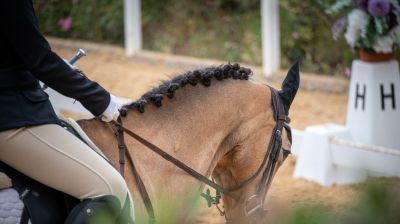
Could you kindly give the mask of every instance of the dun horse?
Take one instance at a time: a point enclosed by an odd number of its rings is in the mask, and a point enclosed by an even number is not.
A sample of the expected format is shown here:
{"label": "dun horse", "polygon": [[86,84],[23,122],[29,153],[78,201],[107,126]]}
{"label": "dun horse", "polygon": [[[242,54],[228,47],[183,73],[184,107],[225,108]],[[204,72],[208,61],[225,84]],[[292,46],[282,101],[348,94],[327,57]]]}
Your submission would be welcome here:
{"label": "dun horse", "polygon": [[[271,179],[290,151],[291,139],[287,116],[289,108],[299,86],[299,76],[297,63],[291,68],[282,86],[282,90],[278,92],[267,86],[249,79],[252,70],[235,65],[227,65],[197,70],[178,76],[145,94],[141,99],[125,106],[126,112],[122,118],[123,126],[157,146],[204,176],[211,176],[223,189],[230,189],[222,197],[227,222],[243,223],[255,219],[260,221],[265,214],[264,201]],[[124,138],[134,164],[153,205],[155,218],[158,222],[164,216],[163,209],[170,209],[171,216],[182,222],[193,205],[190,199],[200,194],[206,185],[201,182],[134,139],[125,134]],[[114,134],[115,126],[93,119],[79,121],[79,124],[93,141],[112,162],[119,168],[118,141]],[[144,204],[132,172],[132,164],[126,163],[125,177],[134,198],[136,208],[136,220],[142,224],[148,218]],[[173,204],[173,210],[164,206],[169,203]],[[269,155],[275,152],[275,157]]]}

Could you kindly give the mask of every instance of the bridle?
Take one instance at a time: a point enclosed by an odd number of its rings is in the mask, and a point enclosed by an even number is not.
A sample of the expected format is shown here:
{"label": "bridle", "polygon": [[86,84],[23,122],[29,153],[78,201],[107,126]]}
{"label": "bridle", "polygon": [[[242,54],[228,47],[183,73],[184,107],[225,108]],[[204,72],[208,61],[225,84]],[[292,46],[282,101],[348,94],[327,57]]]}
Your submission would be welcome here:
{"label": "bridle", "polygon": [[245,186],[257,177],[265,166],[260,182],[258,183],[256,192],[246,200],[244,212],[245,216],[239,220],[232,220],[226,219],[226,223],[243,223],[252,217],[256,220],[259,217],[254,217],[264,212],[264,199],[271,183],[274,175],[280,152],[282,151],[284,159],[290,154],[290,150],[282,148],[282,139],[283,127],[286,130],[290,143],[292,143],[292,136],[291,129],[289,125],[290,119],[285,112],[284,107],[281,101],[277,90],[269,86],[271,91],[272,105],[274,117],[276,124],[273,129],[266,153],[262,162],[255,174],[254,174],[248,179],[243,182],[233,190],[236,190]]}
{"label": "bridle", "polygon": [[[245,202],[245,220],[264,210],[264,198],[273,178],[280,152],[282,151],[285,157],[291,152],[282,148],[282,132],[284,127],[286,129],[290,142],[292,142],[291,133],[291,129],[288,124],[290,120],[285,111],[277,90],[271,87],[268,88],[271,90],[272,105],[274,117],[276,123],[271,136],[266,153],[261,164],[255,173],[236,187],[230,188],[225,188],[204,176],[155,145],[123,126],[121,117],[115,122],[113,122],[114,130],[118,143],[120,171],[121,175],[124,176],[125,164],[125,154],[132,166],[132,172],[137,186],[146,208],[148,214],[150,218],[149,223],[155,223],[154,209],[149,196],[142,180],[136,169],[131,155],[124,141],[124,133],[129,135],[154,152],[195,178],[225,195],[239,201]],[[246,200],[241,197],[237,196],[234,192],[246,186],[259,176],[262,171],[262,176],[255,193]],[[121,114],[122,117],[126,116],[126,110],[122,109]],[[238,222],[238,220],[231,221],[227,219],[226,223]]]}

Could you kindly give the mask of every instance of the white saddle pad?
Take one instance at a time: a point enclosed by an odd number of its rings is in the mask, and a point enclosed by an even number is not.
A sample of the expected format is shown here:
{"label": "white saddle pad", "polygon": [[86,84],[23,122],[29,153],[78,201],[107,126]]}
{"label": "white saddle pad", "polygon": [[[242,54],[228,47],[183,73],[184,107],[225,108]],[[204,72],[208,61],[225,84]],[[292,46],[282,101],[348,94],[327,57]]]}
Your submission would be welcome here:
{"label": "white saddle pad", "polygon": [[21,216],[23,209],[23,204],[19,197],[18,193],[13,189],[10,188],[6,189],[0,190],[0,223],[3,224],[18,224],[20,221]]}

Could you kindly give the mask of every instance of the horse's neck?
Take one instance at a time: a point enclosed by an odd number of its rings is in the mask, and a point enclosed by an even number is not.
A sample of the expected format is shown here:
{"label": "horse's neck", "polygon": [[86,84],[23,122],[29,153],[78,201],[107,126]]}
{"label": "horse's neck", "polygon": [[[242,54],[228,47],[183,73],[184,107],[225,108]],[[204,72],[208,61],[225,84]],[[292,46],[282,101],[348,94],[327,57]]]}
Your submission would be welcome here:
{"label": "horse's neck", "polygon": [[[227,139],[238,126],[248,117],[251,110],[251,95],[254,90],[255,85],[247,81],[226,80],[220,83],[214,83],[209,87],[197,86],[195,87],[189,86],[177,91],[175,98],[171,99],[164,99],[162,108],[157,108],[153,105],[147,105],[145,114],[134,113],[130,114],[124,121],[127,126],[134,129],[137,133],[150,140],[154,143],[200,172],[206,174],[213,169],[213,162],[218,161],[220,156],[226,152],[220,152],[222,144],[224,149],[228,148],[236,143],[231,139]],[[142,147],[134,141],[129,141],[135,148]],[[160,158],[162,164],[168,163]],[[143,151],[150,152],[145,147]]]}
{"label": "horse's neck", "polygon": [[[146,105],[143,115],[133,111],[129,112],[127,117],[122,120],[125,126],[161,148],[197,171],[205,175],[210,175],[216,164],[225,153],[235,145],[235,130],[247,119],[252,116],[254,99],[259,93],[254,88],[254,84],[244,81],[227,80],[220,83],[216,83],[207,88],[200,86],[193,87],[189,86],[177,91],[174,99],[164,99],[162,108],[157,108],[152,105]],[[159,191],[170,192],[175,192],[177,195],[167,195],[171,199],[177,199],[183,194],[198,193],[200,183],[175,166],[154,153],[144,146],[125,135],[126,142],[140,173],[144,179],[146,187],[152,196]],[[109,127],[105,125],[94,122],[83,126],[87,133],[99,147],[115,164],[118,160],[117,143]],[[126,174],[128,181],[128,185],[132,186],[133,180],[129,178],[129,170]]]}

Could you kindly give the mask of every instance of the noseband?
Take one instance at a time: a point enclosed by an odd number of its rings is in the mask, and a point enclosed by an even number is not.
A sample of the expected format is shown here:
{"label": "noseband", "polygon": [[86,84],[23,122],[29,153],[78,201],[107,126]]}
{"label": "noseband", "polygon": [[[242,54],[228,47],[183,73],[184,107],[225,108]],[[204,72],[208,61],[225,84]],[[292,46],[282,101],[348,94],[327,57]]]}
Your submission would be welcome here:
{"label": "noseband", "polygon": [[[232,188],[225,188],[214,182],[191,168],[179,160],[170,155],[160,148],[126,128],[122,124],[122,119],[120,118],[114,124],[114,131],[118,141],[120,170],[120,174],[124,175],[125,154],[133,167],[133,175],[139,191],[144,203],[150,219],[150,223],[155,223],[155,217],[153,207],[145,187],[133,163],[131,155],[127,149],[124,139],[124,133],[129,135],[165,159],[195,178],[227,196],[239,201],[245,202],[245,217],[242,219],[249,219],[264,210],[264,199],[273,177],[281,149],[286,157],[291,152],[282,148],[282,132],[284,127],[286,129],[290,142],[292,142],[290,126],[288,124],[290,120],[285,111],[277,90],[271,87],[268,88],[271,90],[272,105],[274,117],[276,124],[273,130],[271,138],[269,142],[267,150],[262,162],[257,171],[250,177],[237,186]],[[263,170],[261,179],[257,186],[256,192],[246,200],[237,196],[234,192],[246,186],[259,176]],[[226,219],[226,223],[238,222],[240,220],[230,220]],[[121,116],[126,116],[126,111],[121,110]]]}

